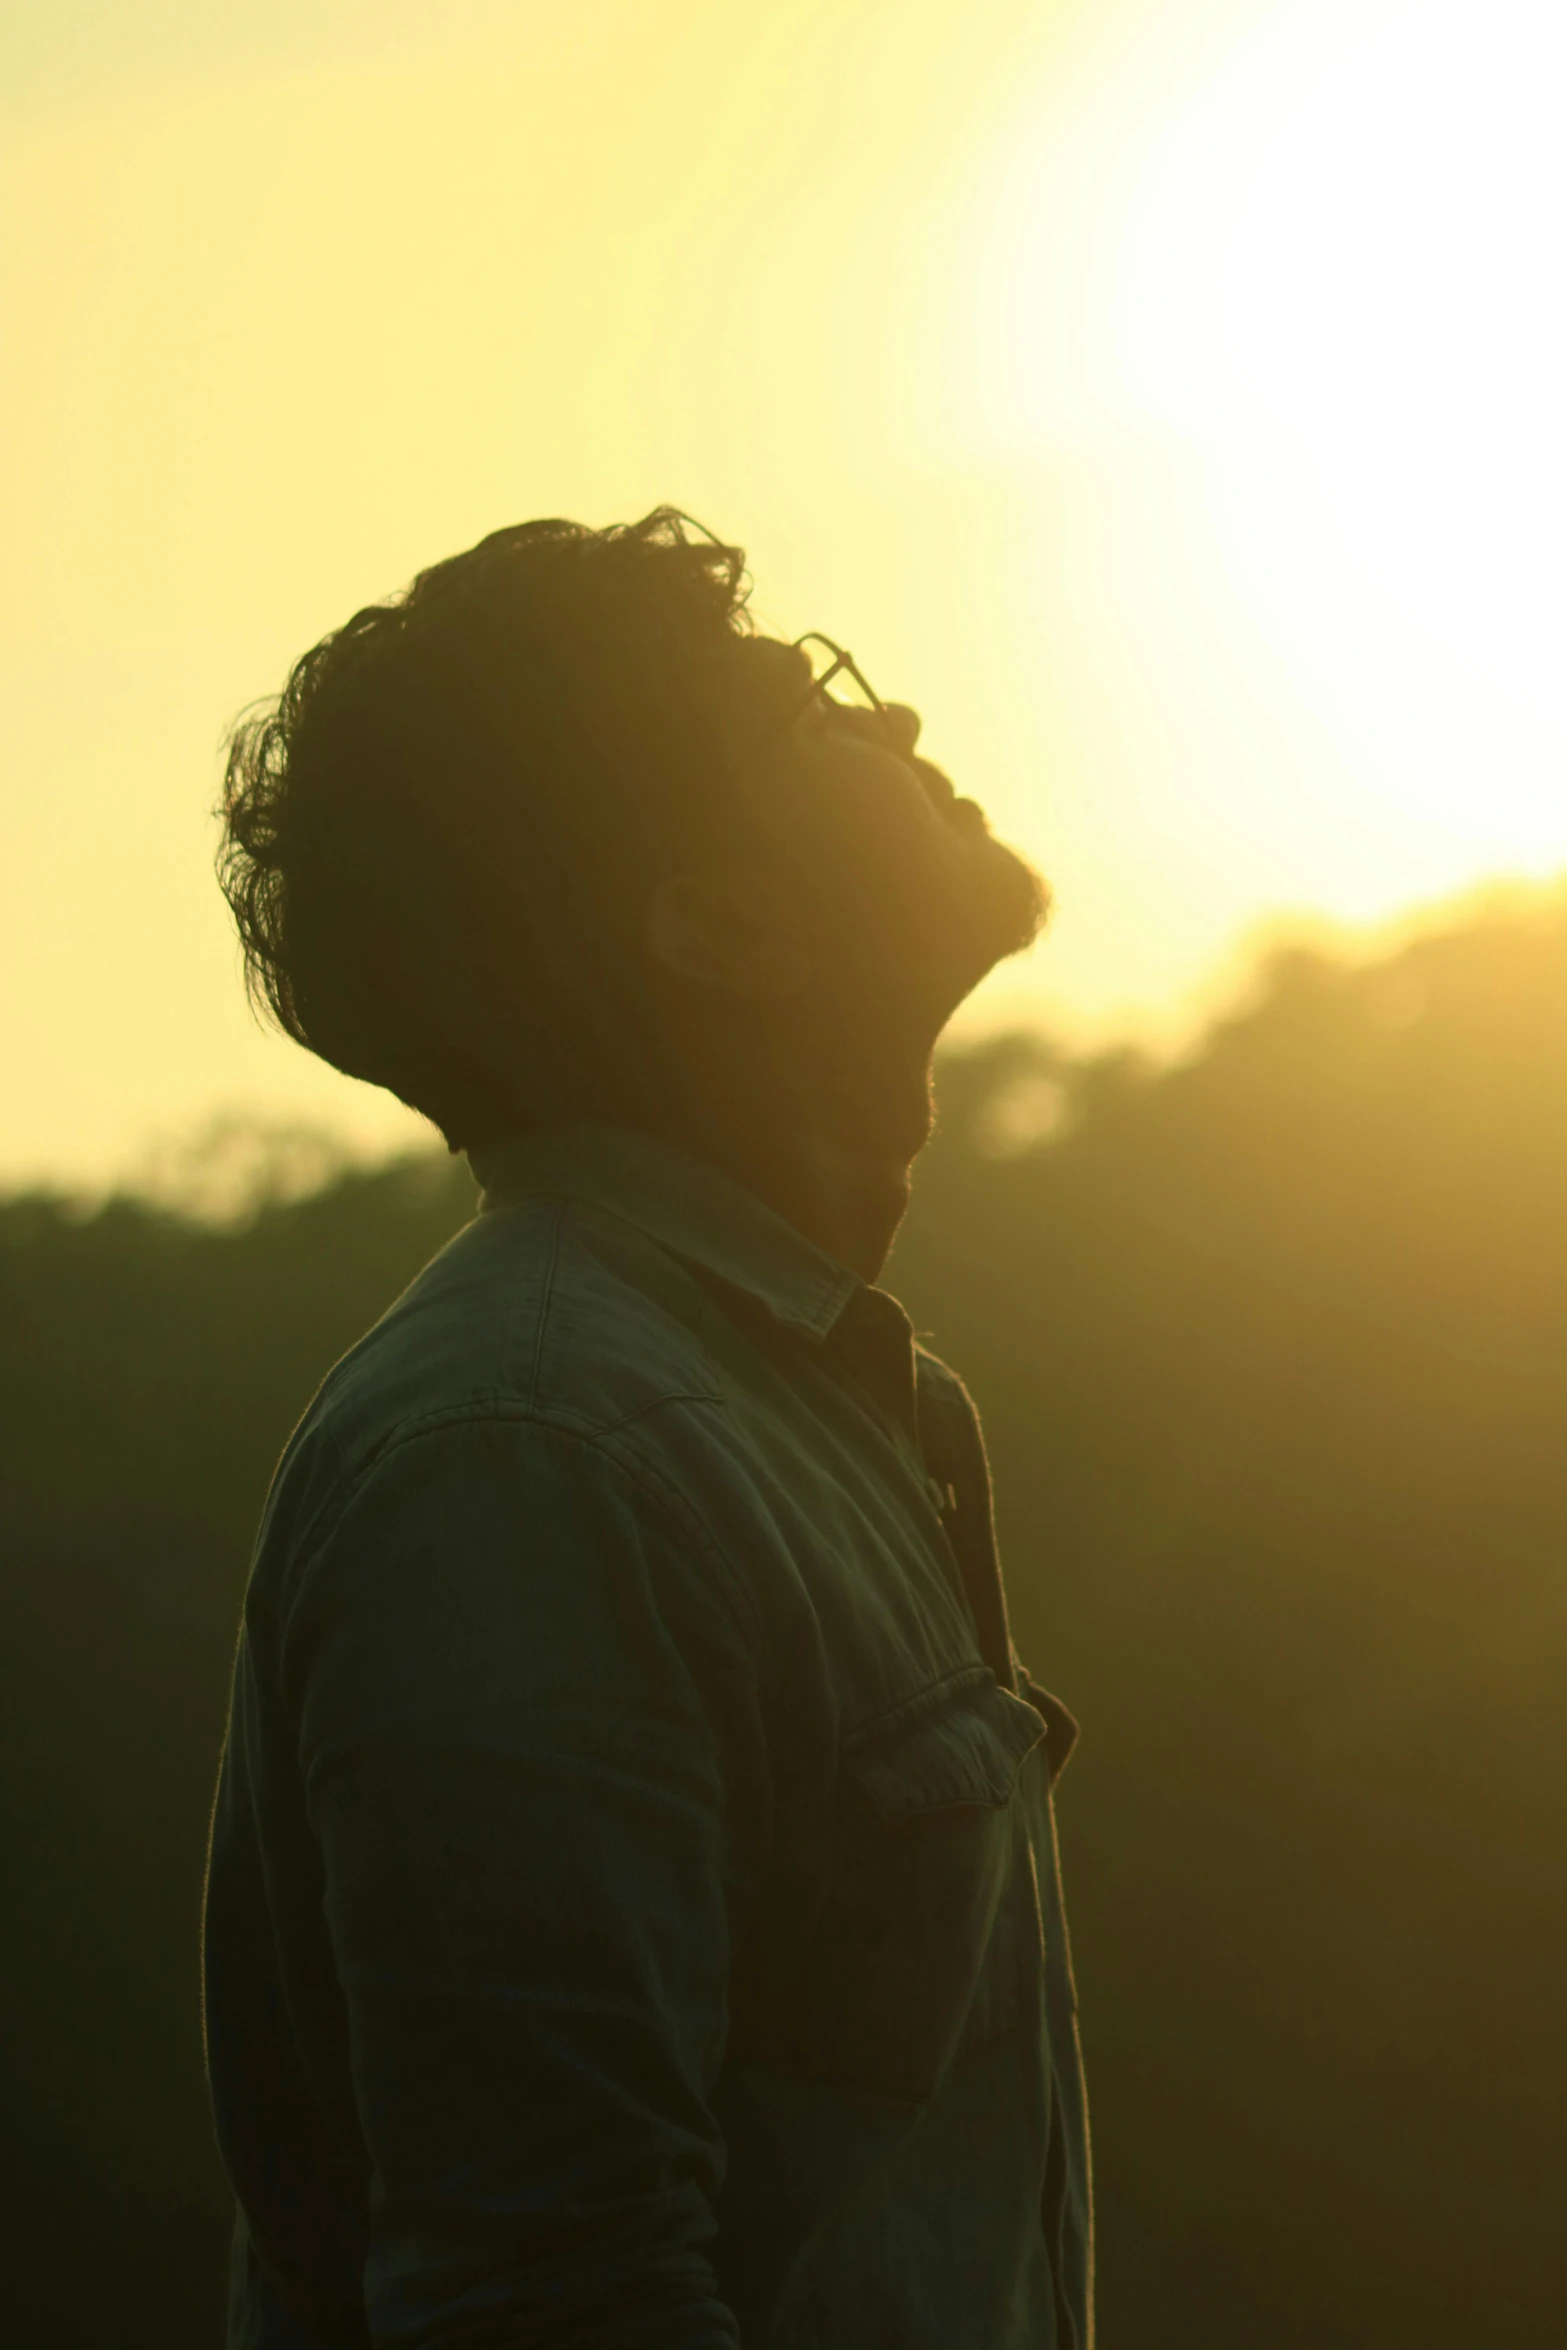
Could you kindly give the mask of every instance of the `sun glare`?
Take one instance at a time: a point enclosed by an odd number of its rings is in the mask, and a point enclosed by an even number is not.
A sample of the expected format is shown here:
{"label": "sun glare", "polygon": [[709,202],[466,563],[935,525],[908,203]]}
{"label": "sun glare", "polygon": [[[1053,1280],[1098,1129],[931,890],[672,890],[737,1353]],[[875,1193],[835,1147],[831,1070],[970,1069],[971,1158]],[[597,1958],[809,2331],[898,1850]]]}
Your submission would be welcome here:
{"label": "sun glare", "polygon": [[[1154,498],[1180,504],[1191,597],[1253,638],[1263,691],[1274,663],[1281,720],[1298,699],[1319,849],[1305,887],[1342,913],[1368,913],[1485,870],[1548,871],[1567,861],[1567,703],[1564,699],[1567,345],[1558,290],[1567,180],[1558,104],[1567,28],[1540,0],[1508,0],[1484,11],[1452,1],[1422,7],[1236,11],[1225,42],[1178,72],[1167,50],[1055,99],[1046,121],[1023,127],[990,189],[982,263],[965,298],[973,336],[965,390],[986,436],[1015,460],[1076,475],[1135,465]],[[1101,548],[1108,597],[1128,615],[1128,641],[1192,624],[1151,608],[1145,521]],[[1276,822],[1296,829],[1300,809],[1277,794]]]}

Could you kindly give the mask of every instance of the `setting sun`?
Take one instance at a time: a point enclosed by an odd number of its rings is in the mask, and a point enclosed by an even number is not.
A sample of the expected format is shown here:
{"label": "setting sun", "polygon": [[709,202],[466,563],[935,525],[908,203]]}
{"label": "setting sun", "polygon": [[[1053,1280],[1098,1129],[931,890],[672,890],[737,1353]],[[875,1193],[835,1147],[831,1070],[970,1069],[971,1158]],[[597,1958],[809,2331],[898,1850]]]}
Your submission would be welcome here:
{"label": "setting sun", "polygon": [[[1277,853],[1272,889],[1359,916],[1491,870],[1548,872],[1567,859],[1566,721],[1560,652],[1567,612],[1559,548],[1567,523],[1567,337],[1556,296],[1567,174],[1554,108],[1567,41],[1555,11],[1525,2],[1478,15],[1471,7],[1235,8],[1200,32],[1140,23],[999,143],[953,373],[978,430],[1008,462],[1067,479],[1102,515],[1075,591],[1095,597],[1119,626],[1127,694],[1148,724],[1148,757],[1173,733],[1211,749],[1179,787],[1199,827],[1217,794],[1225,833]],[[1237,759],[1221,737],[1226,706],[1271,736],[1274,758]]]}

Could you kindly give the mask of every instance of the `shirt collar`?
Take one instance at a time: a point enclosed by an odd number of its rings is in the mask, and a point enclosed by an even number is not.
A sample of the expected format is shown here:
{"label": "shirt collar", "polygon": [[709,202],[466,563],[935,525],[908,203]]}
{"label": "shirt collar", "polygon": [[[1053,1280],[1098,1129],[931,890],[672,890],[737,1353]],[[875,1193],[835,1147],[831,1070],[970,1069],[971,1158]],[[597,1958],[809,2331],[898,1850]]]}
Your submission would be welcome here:
{"label": "shirt collar", "polygon": [[817,1342],[829,1336],[849,1302],[867,1288],[857,1274],[818,1248],[763,1202],[719,1171],[634,1129],[578,1123],[532,1132],[477,1147],[467,1154],[487,1211],[541,1192],[585,1199],[637,1226],[673,1254],[696,1264],[759,1301],[777,1320]]}

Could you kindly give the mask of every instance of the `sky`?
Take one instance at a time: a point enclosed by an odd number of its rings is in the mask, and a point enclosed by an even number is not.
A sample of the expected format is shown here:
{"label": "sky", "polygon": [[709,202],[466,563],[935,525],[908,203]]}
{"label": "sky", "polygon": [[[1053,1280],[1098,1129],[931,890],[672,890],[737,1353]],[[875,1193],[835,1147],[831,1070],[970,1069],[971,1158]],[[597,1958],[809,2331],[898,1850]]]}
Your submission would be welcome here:
{"label": "sky", "polygon": [[210,867],[223,729],[331,625],[502,522],[552,512],[600,524],[672,500],[748,547],[764,627],[830,630],[886,693],[922,708],[928,748],[1052,876],[1059,910],[1046,943],[979,992],[970,1025],[1038,1017],[1073,1039],[1172,1038],[1233,978],[1242,944],[1282,916],[1378,924],[1491,876],[1546,877],[1567,867],[1562,263],[1567,157],[1555,117],[1567,32],[1544,0],[834,0],[574,0],[570,9],[480,1],[59,1],[0,17],[0,1185],[111,1182],[220,1116],[325,1124],[365,1151],[421,1137],[412,1115],[256,1027]]}

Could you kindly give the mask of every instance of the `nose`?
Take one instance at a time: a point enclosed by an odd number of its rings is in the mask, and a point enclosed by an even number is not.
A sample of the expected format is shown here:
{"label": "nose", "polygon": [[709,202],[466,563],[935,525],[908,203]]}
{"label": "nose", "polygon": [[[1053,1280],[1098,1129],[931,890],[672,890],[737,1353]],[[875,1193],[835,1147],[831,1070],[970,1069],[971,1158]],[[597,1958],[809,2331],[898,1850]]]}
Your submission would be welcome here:
{"label": "nose", "polygon": [[911,756],[920,734],[922,721],[919,713],[910,706],[897,703],[883,703],[882,708],[883,719],[900,755]]}
{"label": "nose", "polygon": [[915,758],[912,763],[929,798],[939,813],[945,817],[951,818],[959,807],[974,804],[958,801],[954,786],[942,770],[927,760]]}

